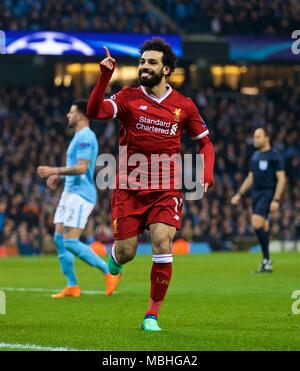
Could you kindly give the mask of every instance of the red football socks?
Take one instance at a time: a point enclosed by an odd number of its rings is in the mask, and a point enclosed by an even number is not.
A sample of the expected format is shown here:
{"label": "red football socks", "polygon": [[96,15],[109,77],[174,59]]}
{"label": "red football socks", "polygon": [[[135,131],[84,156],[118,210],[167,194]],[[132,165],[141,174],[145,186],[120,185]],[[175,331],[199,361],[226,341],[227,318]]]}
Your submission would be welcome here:
{"label": "red football socks", "polygon": [[156,318],[159,313],[161,305],[166,294],[168,289],[172,274],[172,263],[153,263],[151,274],[151,284],[150,301],[148,309],[146,315],[153,314]]}

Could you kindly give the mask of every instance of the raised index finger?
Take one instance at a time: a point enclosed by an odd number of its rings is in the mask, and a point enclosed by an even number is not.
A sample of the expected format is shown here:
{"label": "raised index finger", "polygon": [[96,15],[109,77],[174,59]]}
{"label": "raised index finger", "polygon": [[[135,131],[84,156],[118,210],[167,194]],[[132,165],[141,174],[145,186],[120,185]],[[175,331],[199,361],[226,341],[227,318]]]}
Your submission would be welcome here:
{"label": "raised index finger", "polygon": [[111,58],[111,56],[109,50],[106,46],[103,46],[104,50],[105,50],[106,56],[107,58]]}

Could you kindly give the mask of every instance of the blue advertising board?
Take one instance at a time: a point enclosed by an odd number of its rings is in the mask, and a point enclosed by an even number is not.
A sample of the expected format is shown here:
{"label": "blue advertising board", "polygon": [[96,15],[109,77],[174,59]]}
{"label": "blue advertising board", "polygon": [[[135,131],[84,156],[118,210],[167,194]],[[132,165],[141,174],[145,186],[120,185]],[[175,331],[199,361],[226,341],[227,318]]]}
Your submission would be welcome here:
{"label": "blue advertising board", "polygon": [[230,59],[234,61],[242,60],[249,61],[294,61],[299,63],[300,59],[300,30],[299,33],[294,32],[293,37],[280,38],[276,37],[229,36],[230,52]]}
{"label": "blue advertising board", "polygon": [[[139,57],[139,48],[145,40],[158,36],[156,35],[128,34],[83,33],[70,33],[49,31],[33,32],[5,31],[6,40],[6,54],[28,54],[51,55],[78,55],[93,56],[104,55],[103,45],[107,46],[110,50],[113,56],[124,56]],[[182,56],[181,38],[177,35],[163,35],[162,38],[170,44],[178,57]]]}

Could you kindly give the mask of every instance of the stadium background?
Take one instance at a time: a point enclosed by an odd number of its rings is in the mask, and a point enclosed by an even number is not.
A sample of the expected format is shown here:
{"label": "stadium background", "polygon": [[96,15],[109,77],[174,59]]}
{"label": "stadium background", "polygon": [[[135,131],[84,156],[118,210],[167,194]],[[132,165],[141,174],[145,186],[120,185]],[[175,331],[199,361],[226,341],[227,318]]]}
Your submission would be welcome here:
{"label": "stadium background", "polygon": [[[178,67],[171,83],[183,93],[193,98],[208,126],[216,149],[215,186],[202,201],[185,201],[182,229],[175,238],[192,243],[192,252],[216,250],[228,251],[252,248],[257,244],[250,225],[251,204],[250,193],[244,198],[242,204],[235,208],[230,205],[230,199],[248,172],[248,161],[253,151],[252,142],[252,130],[259,125],[266,126],[272,133],[274,146],[284,155],[288,181],[279,212],[272,216],[272,250],[300,250],[300,104],[300,54],[292,54],[292,32],[300,26],[299,5],[296,1],[186,1],[182,0],[148,1],[95,0],[83,1],[53,1],[6,0],[0,3],[0,29],[6,31],[7,41],[30,32],[49,31],[80,33],[82,39],[87,31],[100,52],[103,42],[114,38],[126,46],[125,35],[141,40],[158,34],[162,36],[178,35],[182,51]],[[53,192],[45,187],[45,182],[36,176],[36,167],[43,164],[61,166],[65,160],[65,152],[71,136],[66,127],[66,114],[74,98],[89,95],[98,74],[98,62],[105,54],[86,55],[80,50],[69,51],[60,56],[58,44],[49,48],[30,50],[23,46],[16,51],[0,55],[0,256],[20,254],[29,255],[54,253],[55,249],[52,237],[54,232],[53,217],[60,191]],[[98,241],[109,245],[112,241],[110,219],[110,191],[100,191],[97,206],[83,236],[90,243]],[[136,84],[135,71],[137,59],[131,48],[127,54],[123,51],[117,57],[118,66],[108,94],[112,94],[126,84]],[[93,122],[92,129],[97,133],[101,153],[117,153],[117,122],[111,120],[106,122]],[[183,153],[196,152],[194,144],[185,136],[182,148]],[[141,237],[141,242],[149,242],[148,233]],[[44,50],[38,56],[37,51]]]}

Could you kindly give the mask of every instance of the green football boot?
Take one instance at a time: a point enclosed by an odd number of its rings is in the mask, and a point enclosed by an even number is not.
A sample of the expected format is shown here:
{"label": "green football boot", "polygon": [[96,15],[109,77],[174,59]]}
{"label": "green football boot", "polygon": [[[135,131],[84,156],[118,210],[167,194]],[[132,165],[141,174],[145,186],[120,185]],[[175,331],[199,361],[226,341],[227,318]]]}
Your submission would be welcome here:
{"label": "green football boot", "polygon": [[154,315],[146,315],[141,325],[141,329],[145,331],[151,331],[155,332],[157,331],[161,331],[161,328],[158,326],[157,319]]}

